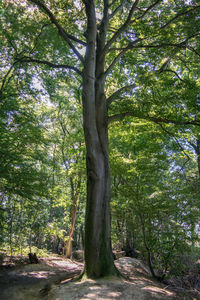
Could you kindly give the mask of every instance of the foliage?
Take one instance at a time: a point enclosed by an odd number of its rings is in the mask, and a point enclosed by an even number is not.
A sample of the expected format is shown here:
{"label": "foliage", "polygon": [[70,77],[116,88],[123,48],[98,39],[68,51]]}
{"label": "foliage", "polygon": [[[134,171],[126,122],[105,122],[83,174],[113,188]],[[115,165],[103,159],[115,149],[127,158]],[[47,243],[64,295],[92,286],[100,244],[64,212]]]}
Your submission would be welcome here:
{"label": "foliage", "polygon": [[182,163],[183,158],[178,158],[185,153],[181,147],[173,142],[171,136],[166,137],[160,127],[147,122],[139,122],[133,124],[131,120],[124,122],[123,129],[120,134],[118,126],[111,128],[112,132],[110,141],[111,155],[112,185],[112,219],[114,240],[118,242],[119,238],[119,233],[124,236],[118,246],[122,248],[126,247],[126,239],[129,238],[132,243],[132,247],[137,249],[142,257],[148,262],[150,257],[151,263],[154,269],[161,275],[165,274],[169,271],[179,274],[184,266],[181,261],[181,255],[188,252],[191,244],[195,244],[198,240],[198,230],[195,224],[198,224],[199,206],[198,204],[199,194],[195,188],[195,184],[194,180],[190,178],[190,168],[196,173],[196,165],[192,161],[183,167],[179,168],[179,163]]}
{"label": "foliage", "polygon": [[[106,101],[106,115],[103,124],[109,122],[111,180],[112,240],[119,247],[124,247],[129,242],[140,254],[161,275],[169,273],[180,273],[182,269],[181,260],[182,255],[189,252],[192,246],[197,245],[198,235],[200,156],[199,126],[199,106],[199,28],[200,22],[198,1],[157,1],[144,0],[135,2],[127,1],[112,1],[108,9],[109,17],[105,38],[104,94]],[[77,210],[76,228],[73,242],[74,248],[83,246],[79,239],[82,234],[85,215],[86,182],[85,169],[85,143],[82,126],[84,112],[81,101],[82,78],[88,37],[87,18],[87,1],[26,1],[10,0],[3,1],[1,31],[1,62],[0,75],[2,83],[0,89],[0,195],[2,200],[0,206],[0,242],[9,245],[11,253],[17,248],[24,252],[26,247],[48,249],[58,252],[66,243],[71,232],[74,206]],[[106,17],[106,1],[95,1],[98,48]],[[98,79],[102,77],[96,73],[96,90],[100,85]],[[74,195],[78,195],[78,200],[74,203]],[[96,116],[100,110],[96,104]]]}

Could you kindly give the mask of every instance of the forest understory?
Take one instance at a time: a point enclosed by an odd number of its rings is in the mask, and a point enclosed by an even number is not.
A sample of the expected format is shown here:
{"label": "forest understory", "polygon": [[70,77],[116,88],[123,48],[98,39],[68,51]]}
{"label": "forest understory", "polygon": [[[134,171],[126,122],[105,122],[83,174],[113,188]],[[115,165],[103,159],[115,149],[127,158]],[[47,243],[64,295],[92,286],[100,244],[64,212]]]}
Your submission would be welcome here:
{"label": "forest understory", "polygon": [[134,300],[168,299],[191,300],[196,300],[200,299],[200,291],[193,288],[180,287],[180,282],[176,280],[172,280],[164,283],[160,283],[153,279],[151,274],[148,268],[141,260],[128,257],[122,257],[114,261],[124,278],[107,278],[95,280],[84,279],[76,281],[72,281],[83,269],[83,262],[67,259],[63,256],[54,255],[47,257],[41,257],[38,264],[30,264],[27,257],[23,256],[13,256],[12,260],[9,256],[5,256],[0,267],[0,288],[1,292],[0,299],[5,300],[9,299],[16,300],[31,300],[42,299],[51,300],[100,299],[108,300],[113,299]]}

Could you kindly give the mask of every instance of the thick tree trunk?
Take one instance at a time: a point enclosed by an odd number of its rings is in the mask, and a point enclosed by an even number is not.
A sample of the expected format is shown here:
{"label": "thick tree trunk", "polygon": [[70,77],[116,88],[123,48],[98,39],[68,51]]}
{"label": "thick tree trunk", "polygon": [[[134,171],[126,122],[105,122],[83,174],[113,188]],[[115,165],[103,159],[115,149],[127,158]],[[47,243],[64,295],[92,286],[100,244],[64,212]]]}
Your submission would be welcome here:
{"label": "thick tree trunk", "polygon": [[87,156],[87,172],[88,176],[87,189],[88,194],[87,199],[87,209],[85,229],[85,262],[86,272],[87,276],[92,277],[99,277],[114,274],[116,273],[114,266],[111,246],[110,231],[110,213],[109,202],[110,198],[109,183],[109,170],[108,161],[100,151],[95,153],[93,158]]}
{"label": "thick tree trunk", "polygon": [[[101,47],[100,43],[95,43],[98,39],[97,34],[95,10],[93,1],[86,1],[86,8],[88,20],[87,37],[87,45],[83,75],[83,90],[82,94],[83,108],[83,122],[86,146],[87,182],[87,202],[85,226],[85,272],[88,277],[93,278],[97,278],[112,275],[116,275],[117,271],[114,264],[111,246],[110,227],[110,176],[108,150],[108,133],[106,101],[104,91],[104,59],[101,60]],[[101,38],[103,44],[104,42]]]}
{"label": "thick tree trunk", "polygon": [[[87,203],[85,229],[85,270],[88,277],[96,278],[117,273],[114,265],[111,246],[110,229],[110,208],[109,204],[110,198],[110,173],[109,166],[108,147],[107,124],[106,120],[107,116],[107,111],[101,112],[101,107],[98,107],[100,111],[93,112],[94,122],[92,119],[90,126],[87,121],[84,122],[85,138],[87,150]],[[88,119],[88,115],[89,111],[86,119]],[[85,100],[84,95],[83,98]]]}

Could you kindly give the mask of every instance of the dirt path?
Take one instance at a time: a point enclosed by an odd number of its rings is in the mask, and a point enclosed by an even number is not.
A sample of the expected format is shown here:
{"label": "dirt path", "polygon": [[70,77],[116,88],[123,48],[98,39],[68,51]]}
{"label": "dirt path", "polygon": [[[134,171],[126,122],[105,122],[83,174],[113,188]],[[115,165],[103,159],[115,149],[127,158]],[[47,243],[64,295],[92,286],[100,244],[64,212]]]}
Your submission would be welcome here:
{"label": "dirt path", "polygon": [[105,280],[83,280],[80,282],[73,282],[65,281],[58,285],[53,287],[46,298],[48,300],[73,300],[77,299],[82,300],[110,300],[114,299],[127,300],[147,300],[160,299],[165,300],[179,299],[183,300],[185,298],[179,298],[175,292],[169,291],[165,289],[165,286],[154,281],[152,279],[147,268],[138,260],[126,257],[118,259],[115,263],[117,267],[124,275],[129,276],[129,280],[120,279],[112,278]]}
{"label": "dirt path", "polygon": [[120,258],[115,262],[118,269],[125,275],[129,277],[129,280],[110,278],[106,280],[84,280],[77,282],[70,282],[71,278],[79,274],[83,268],[83,264],[81,263],[69,260],[59,257],[53,257],[40,259],[40,263],[35,265],[28,264],[12,267],[9,269],[4,268],[0,270],[0,300],[38,300],[40,299],[49,300],[110,300],[114,299],[118,300],[154,300],[152,299],[169,300],[175,299],[184,300],[200,300],[199,296],[192,293],[178,293],[169,289],[168,287],[153,280],[149,273],[148,268],[144,265],[139,260],[126,257]]}
{"label": "dirt path", "polygon": [[53,283],[54,284],[59,283],[63,280],[67,278],[71,278],[74,276],[79,274],[82,270],[84,264],[69,260],[65,260],[64,258],[50,257],[52,258],[41,258],[39,264],[27,264],[19,266],[15,266],[7,268],[5,267],[0,269],[0,300],[28,300],[44,298]]}

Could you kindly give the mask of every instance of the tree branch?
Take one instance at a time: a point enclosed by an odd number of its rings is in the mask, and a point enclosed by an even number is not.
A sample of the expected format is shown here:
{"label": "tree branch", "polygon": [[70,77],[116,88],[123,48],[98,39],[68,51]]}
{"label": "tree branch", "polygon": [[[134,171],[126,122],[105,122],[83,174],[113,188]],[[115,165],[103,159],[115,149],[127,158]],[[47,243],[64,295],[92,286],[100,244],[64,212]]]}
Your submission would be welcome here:
{"label": "tree branch", "polygon": [[185,150],[179,142],[178,140],[173,133],[169,132],[166,128],[163,127],[163,124],[159,123],[158,124],[164,132],[165,132],[169,135],[173,137],[172,138],[176,141],[174,142],[179,146],[181,150],[187,158],[187,159],[181,167],[181,169],[182,171],[184,167],[187,163],[188,162],[192,159],[191,158],[187,153],[186,151],[185,153]]}
{"label": "tree branch", "polygon": [[136,113],[132,112],[123,112],[125,113],[114,114],[116,115],[109,116],[108,121],[110,123],[118,119],[123,119],[128,116],[130,116],[145,120],[150,121],[152,121],[160,125],[160,123],[172,124],[177,125],[195,125],[200,126],[200,120],[194,121],[180,121],[168,119],[163,118],[159,118],[148,116],[142,116]]}
{"label": "tree branch", "polygon": [[[59,34],[62,36],[69,46],[74,53],[83,64],[84,62],[84,60],[82,56],[76,48],[71,42],[72,36],[67,34],[67,33],[64,29],[58,22],[54,15],[53,14],[44,3],[43,3],[38,0],[28,0],[28,1],[33,3],[37,5],[38,7],[44,11],[46,15],[50,18],[51,22],[55,25],[58,30]],[[74,37],[73,36],[73,40],[75,39],[80,42],[80,40],[79,40]]]}
{"label": "tree branch", "polygon": [[198,151],[198,149],[197,145],[196,145],[193,143],[189,141],[187,142],[192,146],[195,151],[196,155]]}
{"label": "tree branch", "polygon": [[41,28],[40,32],[36,38],[34,43],[33,47],[29,53],[31,53],[29,54],[33,53],[37,45],[39,39],[43,32],[43,29],[49,25],[50,24],[43,24]]}
{"label": "tree branch", "polygon": [[194,51],[198,56],[200,55],[193,47],[189,46],[187,46],[187,42],[194,37],[199,36],[200,34],[200,32],[196,32],[198,33],[193,34],[190,36],[189,36],[183,41],[179,43],[167,43],[155,44],[155,42],[152,42],[152,43],[148,45],[149,44],[143,45],[145,44],[138,45],[134,45],[141,41],[143,41],[146,39],[138,39],[134,41],[129,43],[126,47],[122,48],[110,48],[110,51],[124,51],[124,53],[129,50],[133,49],[133,48],[137,49],[148,48],[158,48],[173,47],[186,49],[186,48],[190,50],[190,51]]}
{"label": "tree branch", "polygon": [[113,0],[109,5],[109,8],[114,4],[117,0]]}
{"label": "tree branch", "polygon": [[166,43],[156,44],[158,45],[151,43],[153,44],[147,45],[135,45],[135,42],[130,43],[124,48],[117,48],[114,50],[129,50],[135,48],[159,48],[170,47],[185,48],[183,49],[187,48],[187,42],[191,39],[195,37],[200,35],[200,32],[198,32],[189,36],[183,41],[179,43]]}
{"label": "tree branch", "polygon": [[0,94],[2,94],[2,92],[6,83],[6,81],[10,74],[14,68],[15,63],[12,65],[11,66],[5,75],[2,80],[2,83],[0,89]]}
{"label": "tree branch", "polygon": [[[136,48],[134,49],[147,48],[163,48],[168,47],[185,48],[183,49],[187,48],[189,49],[186,45],[187,41],[192,38],[200,34],[198,33],[192,35],[182,42],[180,43],[175,44],[165,43],[154,45],[156,44],[144,45],[136,45],[136,44],[145,39],[138,39],[134,41],[129,43],[125,48],[113,48],[109,50],[116,51],[121,51],[115,58],[111,64],[105,72],[106,77],[110,71],[119,60],[127,51]],[[192,48],[189,50],[193,51],[192,50],[197,54],[199,54],[194,51],[196,50]]]}
{"label": "tree branch", "polygon": [[174,21],[180,17],[185,15],[186,14],[193,12],[195,10],[200,8],[200,5],[199,5],[197,6],[196,6],[189,10],[179,13],[165,24],[166,25],[161,26],[160,29],[164,29],[165,28],[169,25]]}
{"label": "tree branch", "polygon": [[123,0],[121,4],[109,15],[109,20],[113,18],[122,7],[123,9],[123,7],[127,1],[128,0]]}
{"label": "tree branch", "polygon": [[48,61],[44,60],[36,59],[28,57],[24,57],[20,59],[16,62],[22,62],[20,63],[26,62],[37,63],[47,65],[50,67],[54,68],[67,69],[72,70],[76,72],[80,75],[82,75],[82,73],[78,68],[71,66],[67,64],[58,64],[52,63]]}
{"label": "tree branch", "polygon": [[104,0],[104,4],[103,17],[100,24],[99,29],[99,38],[97,38],[98,42],[98,44],[101,44],[103,48],[105,44],[106,33],[108,25],[108,9],[109,7],[108,0]]}
{"label": "tree branch", "polygon": [[[186,39],[186,40],[178,44],[171,44],[165,43],[157,45],[135,45],[143,39],[138,39],[134,41],[129,43],[125,48],[114,48],[109,50],[121,51],[114,59],[112,63],[110,65],[105,72],[105,75],[106,77],[115,65],[126,52],[132,49],[137,48],[135,49],[146,48],[158,48],[171,47],[184,48],[186,47],[185,44],[189,38]],[[192,35],[191,37],[193,37]]]}
{"label": "tree branch", "polygon": [[173,47],[182,48],[186,48],[185,44],[185,40],[184,42],[178,43],[177,44],[165,43],[154,45],[155,44],[146,45],[142,44],[144,45],[131,45],[130,43],[129,47],[126,47],[128,51],[129,50],[135,48],[158,48]]}
{"label": "tree branch", "polygon": [[174,73],[179,80],[183,82],[185,82],[185,80],[184,80],[180,77],[176,71],[169,69],[165,69],[160,72],[159,73],[165,72],[169,72]]}
{"label": "tree branch", "polygon": [[[157,45],[149,44],[151,45],[136,45],[137,43],[141,41],[141,39],[138,39],[134,41],[129,43],[125,48],[116,48],[111,50],[116,50],[121,51],[114,59],[110,66],[109,66],[105,72],[105,75],[106,77],[115,65],[126,52],[134,48],[158,48],[169,47],[186,48],[187,46],[187,42],[192,38],[199,35],[199,32],[198,32],[186,38],[183,42],[174,44],[166,43],[161,44]],[[121,33],[120,31],[123,26],[122,24],[122,27],[115,33],[111,39],[107,44],[104,49],[104,51],[108,51],[108,49],[114,40],[115,36],[117,38],[119,33],[120,35]],[[147,8],[143,14],[138,18],[136,20],[141,18],[145,16],[149,11],[159,3],[163,0],[157,0],[157,1]],[[190,50],[195,52],[198,56],[199,54],[196,50],[191,47],[190,46]],[[182,80],[175,71],[170,71],[172,72],[181,80]],[[125,21],[124,25],[126,23]]]}
{"label": "tree branch", "polygon": [[127,51],[127,49],[123,49],[114,59],[110,65],[106,70],[104,74],[105,76],[106,78],[110,72],[117,63],[123,56]]}
{"label": "tree branch", "polygon": [[163,124],[159,123],[158,124],[164,132],[165,132],[169,135],[172,136],[172,137],[183,152],[189,161],[190,160],[191,160],[190,156],[185,152],[185,150],[179,142],[178,140],[173,133],[169,132],[166,128],[163,127]]}
{"label": "tree branch", "polygon": [[116,99],[118,95],[126,91],[136,87],[136,85],[134,84],[130,84],[132,85],[128,85],[123,87],[119,89],[115,92],[109,97],[107,99],[107,109],[111,104],[115,99]]}
{"label": "tree branch", "polygon": [[142,18],[153,8],[158,4],[161,2],[162,2],[162,0],[158,0],[155,2],[146,9],[142,15],[137,18],[132,22],[134,22]]}
{"label": "tree branch", "polygon": [[84,46],[88,45],[87,44],[87,43],[75,37],[70,34],[68,34],[66,35],[70,38],[69,39],[73,40],[73,41],[78,43]]}
{"label": "tree branch", "polygon": [[[110,65],[107,69],[104,74],[105,74],[106,77],[109,73],[120,59],[127,51],[133,48],[133,44],[134,45],[140,41],[142,40],[140,39],[138,39],[136,40],[130,44],[125,48],[119,50],[122,50],[114,59]],[[118,50],[117,48],[116,50]]]}
{"label": "tree branch", "polygon": [[192,52],[193,52],[198,56],[200,57],[200,53],[195,50],[192,46],[187,46],[187,50],[188,49]]}
{"label": "tree branch", "polygon": [[130,24],[131,20],[133,14],[136,9],[137,5],[139,1],[140,0],[135,0],[135,1],[132,6],[129,13],[127,18],[123,25],[121,26],[108,42],[105,46],[103,50],[103,55],[105,55],[108,51],[108,50],[110,47],[119,36],[125,31],[129,24]]}

